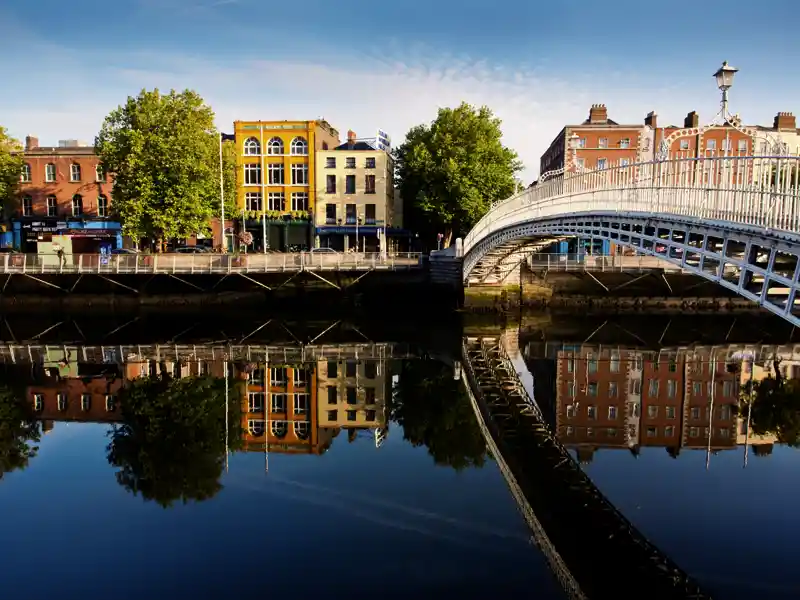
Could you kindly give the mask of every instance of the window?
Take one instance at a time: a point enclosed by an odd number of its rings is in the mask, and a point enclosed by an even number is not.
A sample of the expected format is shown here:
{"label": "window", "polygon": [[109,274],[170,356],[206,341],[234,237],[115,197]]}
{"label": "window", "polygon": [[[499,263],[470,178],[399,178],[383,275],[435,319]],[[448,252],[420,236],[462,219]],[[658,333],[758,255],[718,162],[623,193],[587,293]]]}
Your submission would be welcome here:
{"label": "window", "polygon": [[72,197],[72,216],[79,216],[83,214],[83,208],[82,195],[77,194]]}
{"label": "window", "polygon": [[593,437],[594,433],[594,431],[592,427],[587,427],[586,432],[587,437]]}
{"label": "window", "polygon": [[566,435],[568,436],[572,436],[574,433],[574,427],[570,426],[567,426],[566,429]]}
{"label": "window", "polygon": [[104,195],[99,195],[97,201],[97,217],[108,217],[108,198]]}
{"label": "window", "polygon": [[598,158],[596,167],[599,170],[605,169],[607,165],[607,159],[605,158]]}
{"label": "window", "polygon": [[372,225],[376,224],[376,204],[365,204],[365,223],[368,225]]}
{"label": "window", "polygon": [[593,357],[590,353],[587,357],[587,370],[589,374],[597,373],[598,368],[598,364],[597,359]]}
{"label": "window", "polygon": [[89,394],[82,394],[81,397],[81,410],[85,412],[85,411],[89,411],[91,407],[91,395]]}
{"label": "window", "polygon": [[724,405],[720,407],[719,411],[720,417],[718,417],[722,420],[727,420],[731,419],[731,406],[727,405]]}
{"label": "window", "polygon": [[706,141],[706,149],[710,151],[716,150],[716,140],[710,139]]}
{"label": "window", "polygon": [[648,427],[646,431],[647,438],[648,437],[656,437],[657,433],[657,429],[654,427]]}
{"label": "window", "polygon": [[273,421],[270,426],[271,434],[277,438],[282,438],[286,436],[288,430],[288,426],[286,421]]}
{"label": "window", "polygon": [[371,174],[367,174],[365,177],[365,194],[376,194],[375,179],[375,175]]}
{"label": "window", "polygon": [[355,377],[357,373],[357,365],[356,361],[352,360],[346,361],[345,377]]}
{"label": "window", "polygon": [[31,196],[27,195],[22,198],[22,212],[23,216],[27,217],[33,215],[32,204],[32,200]]}
{"label": "window", "polygon": [[641,395],[641,379],[634,379],[633,381],[632,379],[631,389],[631,393],[635,395]]}
{"label": "window", "polygon": [[746,153],[747,151],[747,141],[745,140],[739,140],[738,143],[738,151],[742,153]]}
{"label": "window", "polygon": [[690,413],[691,419],[695,419],[695,420],[700,418],[700,408],[698,407],[693,407],[690,409]]}
{"label": "window", "polygon": [[244,185],[260,185],[262,181],[261,172],[261,165],[256,163],[248,163],[244,165]]}
{"label": "window", "polygon": [[616,351],[612,351],[611,353],[609,366],[610,372],[614,373],[618,373],[620,369],[620,354]]}
{"label": "window", "polygon": [[346,411],[347,416],[347,420],[352,422],[356,421],[356,411],[354,410],[350,410]]}
{"label": "window", "polygon": [[308,211],[309,207],[309,194],[306,192],[292,192],[291,197],[291,211]]}
{"label": "window", "polygon": [[291,141],[290,151],[292,155],[308,155],[308,144],[304,137],[296,137]]}
{"label": "window", "polygon": [[347,404],[351,405],[355,405],[357,402],[357,392],[356,388],[352,387],[348,387],[346,390],[346,400]]}
{"label": "window", "polygon": [[309,436],[309,422],[305,421],[294,421],[293,426],[294,432],[297,438],[303,440],[307,439]]}
{"label": "window", "polygon": [[723,382],[723,386],[722,395],[725,397],[729,397],[733,396],[734,390],[734,382],[729,380]]}
{"label": "window", "polygon": [[81,180],[81,168],[79,164],[73,163],[70,169],[70,181],[77,182]]}
{"label": "window", "polygon": [[264,410],[264,402],[265,394],[260,392],[256,393],[250,392],[248,395],[248,412],[252,413],[263,412]]}
{"label": "window", "polygon": [[673,406],[668,406],[665,408],[666,412],[666,417],[669,419],[675,419],[676,414],[675,407]]}
{"label": "window", "polygon": [[258,367],[251,371],[248,376],[248,379],[251,384],[258,385],[263,385],[265,380],[265,371],[264,367]]}
{"label": "window", "polygon": [[729,428],[721,428],[720,427],[719,432],[720,437],[724,438],[728,438],[731,437]]}
{"label": "window", "polygon": [[42,411],[43,409],[43,395],[41,394],[35,394],[34,397],[34,410],[38,412]]}
{"label": "window", "polygon": [[377,376],[378,365],[377,361],[372,360],[368,360],[364,362],[364,377],[367,379],[375,379]]}
{"label": "window", "polygon": [[568,404],[566,408],[566,414],[567,418],[573,418],[575,415],[575,405],[571,404]]}
{"label": "window", "polygon": [[356,168],[356,158],[354,157],[346,157],[346,162],[345,167],[348,168]]}
{"label": "window", "polygon": [[326,204],[326,224],[331,225],[336,223],[336,204]]}
{"label": "window", "polygon": [[585,148],[586,146],[586,139],[585,137],[583,138],[579,138],[578,143],[578,148]]}
{"label": "window", "polygon": [[597,416],[597,410],[595,406],[591,405],[587,407],[587,413],[588,419],[595,420]]}
{"label": "window", "polygon": [[327,364],[327,378],[333,378],[337,377],[338,366],[337,362],[333,360],[329,360]]}
{"label": "window", "polygon": [[308,185],[308,164],[291,164],[291,176],[293,185]]}
{"label": "window", "polygon": [[275,386],[284,387],[287,385],[286,369],[283,367],[274,367],[270,369],[270,377],[271,385]]}
{"label": "window", "polygon": [[346,224],[356,224],[356,204],[346,204],[345,209],[346,207]]}
{"label": "window", "polygon": [[305,387],[308,383],[308,371],[303,368],[294,368],[293,373],[293,385],[296,387]]}
{"label": "window", "polygon": [[345,194],[356,194],[356,186],[355,175],[346,175],[346,187]]}
{"label": "window", "polygon": [[689,150],[689,140],[683,139],[679,141],[679,146],[680,150]]}
{"label": "window", "polygon": [[575,382],[571,381],[567,383],[567,393],[568,397],[574,397],[575,395]]}
{"label": "window", "polygon": [[637,402],[631,402],[630,404],[629,402],[630,416],[633,417],[638,418],[640,415],[640,404]]}
{"label": "window", "polygon": [[248,420],[248,433],[252,436],[256,437],[260,437],[264,435],[265,431],[265,424],[264,420],[254,420],[250,419],[252,420]]}
{"label": "window", "polygon": [[249,211],[255,211],[262,212],[262,204],[263,198],[261,192],[245,192],[245,209]]}
{"label": "window", "polygon": [[331,410],[327,411],[327,417],[329,421],[336,421],[338,417],[338,411],[336,410]]}
{"label": "window", "polygon": [[48,163],[45,167],[45,182],[56,182],[56,168],[54,164]]}
{"label": "window", "polygon": [[334,405],[338,403],[338,391],[336,386],[327,386],[327,398],[328,404]]}
{"label": "window", "polygon": [[617,433],[617,429],[613,427],[609,427],[611,428],[607,428],[606,433],[608,437],[616,437]]}
{"label": "window", "polygon": [[588,384],[587,396],[596,397],[597,395],[598,389],[598,385],[596,382],[592,382]]}
{"label": "window", "polygon": [[670,357],[668,368],[668,371],[672,373],[676,373],[677,371],[677,362],[675,357]]}
{"label": "window", "polygon": [[244,155],[252,156],[256,156],[260,155],[261,151],[260,144],[257,138],[253,137],[249,137],[244,141],[243,152]]}
{"label": "window", "polygon": [[114,412],[116,408],[116,399],[114,395],[108,394],[105,397],[105,408],[107,412]]}
{"label": "window", "polygon": [[617,397],[618,395],[618,386],[617,382],[609,382],[608,392],[608,396],[612,398]]}
{"label": "window", "polygon": [[293,407],[295,415],[302,415],[308,413],[309,399],[309,394],[294,394],[294,405]]}
{"label": "window", "polygon": [[375,157],[366,157],[365,162],[365,168],[372,169],[376,168],[376,161]]}
{"label": "window", "polygon": [[689,437],[694,438],[698,437],[699,435],[699,428],[697,427],[690,427],[689,432]]}
{"label": "window", "polygon": [[621,167],[625,167],[629,166],[630,162],[629,159],[623,158],[621,160],[620,158],[619,165]]}
{"label": "window", "polygon": [[276,413],[286,413],[286,394],[271,394],[271,412]]}
{"label": "window", "polygon": [[284,155],[284,147],[283,142],[279,137],[274,137],[269,140],[267,147],[267,154],[272,155]]}
{"label": "window", "polygon": [[334,157],[327,157],[326,160],[326,168],[335,168],[336,166],[336,158]]}
{"label": "window", "polygon": [[674,436],[674,430],[675,432],[674,426],[666,426],[665,429],[665,437],[670,437]]}
{"label": "window", "polygon": [[30,164],[26,163],[22,167],[20,175],[20,181],[24,183],[25,182],[31,182],[31,168]]}
{"label": "window", "polygon": [[375,421],[376,419],[376,411],[374,410],[366,410],[365,420],[368,421]]}
{"label": "window", "polygon": [[97,164],[95,168],[96,182],[106,182],[107,178],[106,172],[104,168],[101,164]]}
{"label": "window", "polygon": [[598,147],[602,149],[607,148],[608,148],[608,138],[599,138],[598,143]]}
{"label": "window", "polygon": [[575,364],[575,360],[571,357],[567,362],[567,371],[568,373],[572,373],[574,372]]}
{"label": "window", "polygon": [[66,411],[67,407],[67,395],[59,393],[57,396],[57,406],[58,410],[62,412]]}
{"label": "window", "polygon": [[326,176],[326,192],[331,194],[336,193],[336,175],[330,174]]}
{"label": "window", "polygon": [[613,406],[609,406],[611,407],[608,407],[608,419],[611,420],[616,420],[617,418],[617,407]]}
{"label": "window", "polygon": [[667,380],[667,396],[670,398],[675,398],[677,391],[677,382],[674,380]]}
{"label": "window", "polygon": [[268,184],[273,185],[281,185],[285,183],[284,174],[284,165],[281,163],[270,163],[268,166]]}
{"label": "window", "polygon": [[659,381],[652,378],[649,382],[649,386],[648,395],[651,397],[657,397],[659,394]]}
{"label": "window", "polygon": [[658,406],[654,406],[650,405],[652,406],[648,406],[648,417],[651,418],[657,418],[658,414]]}
{"label": "window", "polygon": [[628,138],[622,138],[619,143],[619,147],[623,149],[626,149],[630,147],[630,139]]}
{"label": "window", "polygon": [[281,211],[281,212],[285,210],[285,194],[282,192],[268,192],[268,204],[267,209],[271,211]]}
{"label": "window", "polygon": [[693,396],[702,396],[702,382],[700,382],[694,381],[696,382],[692,382],[692,392]]}
{"label": "window", "polygon": [[365,395],[365,403],[369,405],[375,404],[376,396],[376,391],[374,387],[367,387],[364,389]]}

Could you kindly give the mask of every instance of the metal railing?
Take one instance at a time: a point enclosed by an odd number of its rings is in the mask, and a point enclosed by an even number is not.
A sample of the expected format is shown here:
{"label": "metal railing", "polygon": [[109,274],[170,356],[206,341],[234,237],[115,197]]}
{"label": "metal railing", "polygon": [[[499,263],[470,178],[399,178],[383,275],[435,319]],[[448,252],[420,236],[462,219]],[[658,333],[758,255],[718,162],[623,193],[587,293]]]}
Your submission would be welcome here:
{"label": "metal railing", "polygon": [[522,222],[580,213],[614,213],[667,214],[781,231],[796,235],[800,230],[800,156],[724,156],[693,158],[675,157],[662,161],[615,165],[608,168],[567,174],[544,182],[496,204],[473,228],[464,239],[463,251],[466,255],[478,242],[495,232]]}
{"label": "metal railing", "polygon": [[656,257],[641,255],[628,256],[619,254],[614,255],[561,254],[545,253],[531,255],[528,261],[529,267],[533,270],[562,271],[572,271],[629,272],[659,270],[674,272],[686,271],[678,266]]}
{"label": "metal railing", "polygon": [[177,253],[155,254],[115,254],[111,255],[87,254],[3,254],[0,260],[0,269],[6,274],[154,274],[218,274],[317,271],[409,270],[422,267],[422,256],[418,253],[346,253],[304,252],[300,253],[233,254],[199,253],[195,254]]}

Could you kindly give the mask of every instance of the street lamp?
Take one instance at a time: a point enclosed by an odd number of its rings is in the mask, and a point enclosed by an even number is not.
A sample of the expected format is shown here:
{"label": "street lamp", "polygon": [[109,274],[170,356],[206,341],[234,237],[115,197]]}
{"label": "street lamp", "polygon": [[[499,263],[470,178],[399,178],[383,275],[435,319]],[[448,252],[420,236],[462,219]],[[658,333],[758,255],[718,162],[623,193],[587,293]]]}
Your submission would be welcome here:
{"label": "street lamp", "polygon": [[714,74],[718,87],[722,93],[722,97],[721,102],[723,119],[727,116],[728,112],[727,108],[728,102],[727,92],[732,86],[735,74],[739,69],[732,67],[725,60],[722,65]]}
{"label": "street lamp", "polygon": [[577,151],[579,147],[580,142],[580,138],[574,131],[569,138],[568,145],[571,151],[571,160],[577,172]]}

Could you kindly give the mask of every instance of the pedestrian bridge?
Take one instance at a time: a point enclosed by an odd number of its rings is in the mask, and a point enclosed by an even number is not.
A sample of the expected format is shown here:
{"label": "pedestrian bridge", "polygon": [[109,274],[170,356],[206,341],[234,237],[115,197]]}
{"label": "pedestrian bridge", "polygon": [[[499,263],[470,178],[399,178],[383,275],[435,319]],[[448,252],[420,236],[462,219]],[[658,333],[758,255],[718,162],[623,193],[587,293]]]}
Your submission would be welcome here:
{"label": "pedestrian bridge", "polygon": [[800,156],[775,156],[730,156],[691,158],[676,157],[644,163],[622,164],[599,170],[545,174],[537,185],[494,205],[464,238],[462,274],[464,285],[501,282],[529,256],[564,238],[607,239],[624,251],[656,257],[734,291],[796,325],[800,325],[796,309],[800,258]]}

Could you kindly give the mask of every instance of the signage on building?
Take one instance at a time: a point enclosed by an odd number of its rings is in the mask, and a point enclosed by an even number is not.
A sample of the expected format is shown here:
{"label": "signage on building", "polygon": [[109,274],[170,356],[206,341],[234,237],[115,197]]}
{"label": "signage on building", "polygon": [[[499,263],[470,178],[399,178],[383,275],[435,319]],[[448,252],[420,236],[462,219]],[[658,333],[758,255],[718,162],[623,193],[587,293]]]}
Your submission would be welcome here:
{"label": "signage on building", "polygon": [[57,231],[66,227],[66,222],[55,219],[47,219],[45,220],[41,220],[26,222],[22,223],[21,227],[22,229],[30,232],[45,233],[54,233]]}
{"label": "signage on building", "polygon": [[376,136],[376,148],[387,152],[391,152],[391,139],[389,134],[379,129]]}

